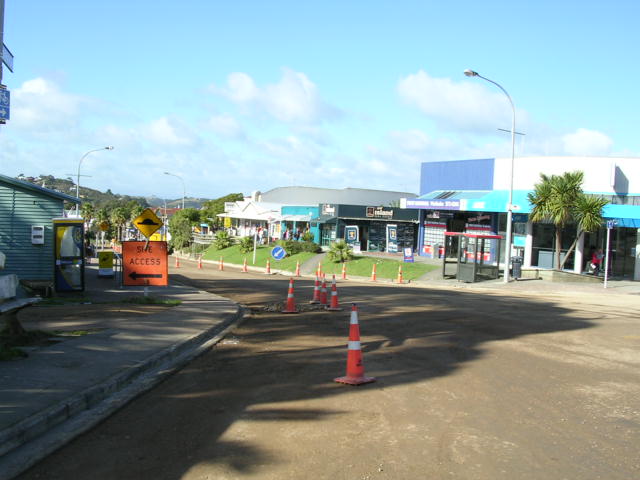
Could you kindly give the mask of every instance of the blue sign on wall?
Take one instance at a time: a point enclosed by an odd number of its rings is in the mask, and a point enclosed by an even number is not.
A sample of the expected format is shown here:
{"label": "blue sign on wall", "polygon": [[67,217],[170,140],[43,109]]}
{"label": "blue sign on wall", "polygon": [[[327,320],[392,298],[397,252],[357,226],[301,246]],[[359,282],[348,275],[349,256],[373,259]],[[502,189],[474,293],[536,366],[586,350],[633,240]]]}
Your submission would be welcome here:
{"label": "blue sign on wall", "polygon": [[9,90],[4,89],[0,89],[0,120],[9,120],[10,116],[10,94]]}
{"label": "blue sign on wall", "polygon": [[275,246],[271,251],[271,256],[276,260],[281,260],[286,256],[286,252],[283,247],[279,246]]}

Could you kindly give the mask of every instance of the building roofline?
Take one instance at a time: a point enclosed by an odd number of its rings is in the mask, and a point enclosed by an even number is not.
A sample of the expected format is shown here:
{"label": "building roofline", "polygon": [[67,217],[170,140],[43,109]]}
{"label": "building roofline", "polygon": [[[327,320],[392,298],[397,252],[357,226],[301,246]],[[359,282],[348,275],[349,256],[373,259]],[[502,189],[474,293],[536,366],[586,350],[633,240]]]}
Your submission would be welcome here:
{"label": "building roofline", "polygon": [[5,183],[11,186],[28,190],[48,196],[77,204],[81,204],[81,200],[74,196],[72,196],[53,190],[49,189],[24,181],[0,174],[0,183]]}

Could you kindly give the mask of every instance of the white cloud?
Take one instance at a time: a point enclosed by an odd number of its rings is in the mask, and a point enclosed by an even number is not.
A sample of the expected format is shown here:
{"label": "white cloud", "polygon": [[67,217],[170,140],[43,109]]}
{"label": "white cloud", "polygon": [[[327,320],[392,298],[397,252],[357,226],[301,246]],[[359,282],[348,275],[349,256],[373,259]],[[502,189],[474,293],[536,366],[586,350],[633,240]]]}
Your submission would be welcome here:
{"label": "white cloud", "polygon": [[573,133],[562,136],[564,150],[567,154],[574,155],[589,155],[593,156],[602,155],[607,155],[611,153],[613,142],[608,136],[600,132],[579,128]]}
{"label": "white cloud", "polygon": [[235,118],[228,114],[222,114],[220,115],[213,116],[207,121],[207,126],[220,136],[230,138],[235,138],[244,136],[243,129]]}
{"label": "white cloud", "polygon": [[224,96],[244,108],[264,113],[281,122],[289,124],[313,124],[337,115],[338,110],[326,104],[320,97],[317,86],[303,73],[284,68],[282,77],[278,83],[258,87],[249,75],[241,72],[231,73],[227,79],[227,84],[225,88],[212,87],[211,91]]}
{"label": "white cloud", "polygon": [[489,92],[485,87],[471,81],[464,81],[456,83],[447,78],[435,78],[421,70],[416,73],[400,79],[397,86],[397,90],[401,98],[410,105],[414,106],[438,123],[450,128],[473,131],[493,131],[497,128],[505,128],[511,125],[511,110],[504,94]]}
{"label": "white cloud", "polygon": [[25,82],[19,87],[12,91],[12,99],[11,122],[12,127],[21,130],[29,130],[31,134],[36,135],[40,132],[46,132],[58,129],[68,129],[70,123],[76,123],[83,107],[92,103],[89,99],[76,95],[68,94],[61,91],[58,85],[48,80],[39,77]]}
{"label": "white cloud", "polygon": [[146,138],[150,141],[159,145],[168,146],[190,146],[196,144],[196,138],[194,133],[183,123],[175,119],[170,119],[167,117],[161,117],[142,129],[146,134]]}

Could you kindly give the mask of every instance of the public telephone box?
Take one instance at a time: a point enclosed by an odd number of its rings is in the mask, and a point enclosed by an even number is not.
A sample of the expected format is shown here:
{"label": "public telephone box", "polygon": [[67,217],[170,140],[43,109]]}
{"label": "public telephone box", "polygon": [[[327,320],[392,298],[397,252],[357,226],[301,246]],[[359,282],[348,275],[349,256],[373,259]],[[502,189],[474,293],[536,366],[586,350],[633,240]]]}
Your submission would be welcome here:
{"label": "public telephone box", "polygon": [[484,279],[497,279],[499,275],[502,236],[496,235],[488,235],[470,234],[458,232],[444,232],[445,242],[443,260],[443,277],[455,277],[458,281],[473,282]]}
{"label": "public telephone box", "polygon": [[62,218],[53,220],[54,242],[54,284],[56,292],[80,291],[84,291],[85,286],[84,277],[85,263],[84,253],[84,219]]}

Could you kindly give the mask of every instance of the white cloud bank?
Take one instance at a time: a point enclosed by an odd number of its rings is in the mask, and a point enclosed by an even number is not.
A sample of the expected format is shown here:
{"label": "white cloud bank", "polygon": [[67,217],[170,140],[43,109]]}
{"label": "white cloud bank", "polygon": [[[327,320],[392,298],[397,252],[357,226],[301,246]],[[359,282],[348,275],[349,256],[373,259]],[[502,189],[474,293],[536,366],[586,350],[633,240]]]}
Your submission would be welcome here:
{"label": "white cloud bank", "polygon": [[400,79],[397,86],[397,92],[406,103],[418,109],[443,127],[459,130],[480,132],[490,130],[495,131],[496,126],[511,125],[511,112],[508,106],[508,101],[503,93],[490,93],[484,86],[470,81],[454,82],[448,78],[436,78],[421,70],[416,73]]}
{"label": "white cloud bank", "polygon": [[252,77],[245,73],[239,72],[232,73],[228,76],[226,86],[222,88],[212,86],[211,91],[224,96],[247,110],[251,110],[266,114],[279,121],[288,124],[300,123],[305,124],[312,124],[321,122],[337,115],[338,111],[323,101],[320,97],[317,86],[303,73],[284,68],[282,77],[279,82],[261,87],[257,86]]}
{"label": "white cloud bank", "polygon": [[571,155],[585,155],[589,156],[608,155],[611,153],[613,145],[612,139],[606,135],[600,132],[579,128],[576,132],[562,136],[562,139],[565,153]]}

